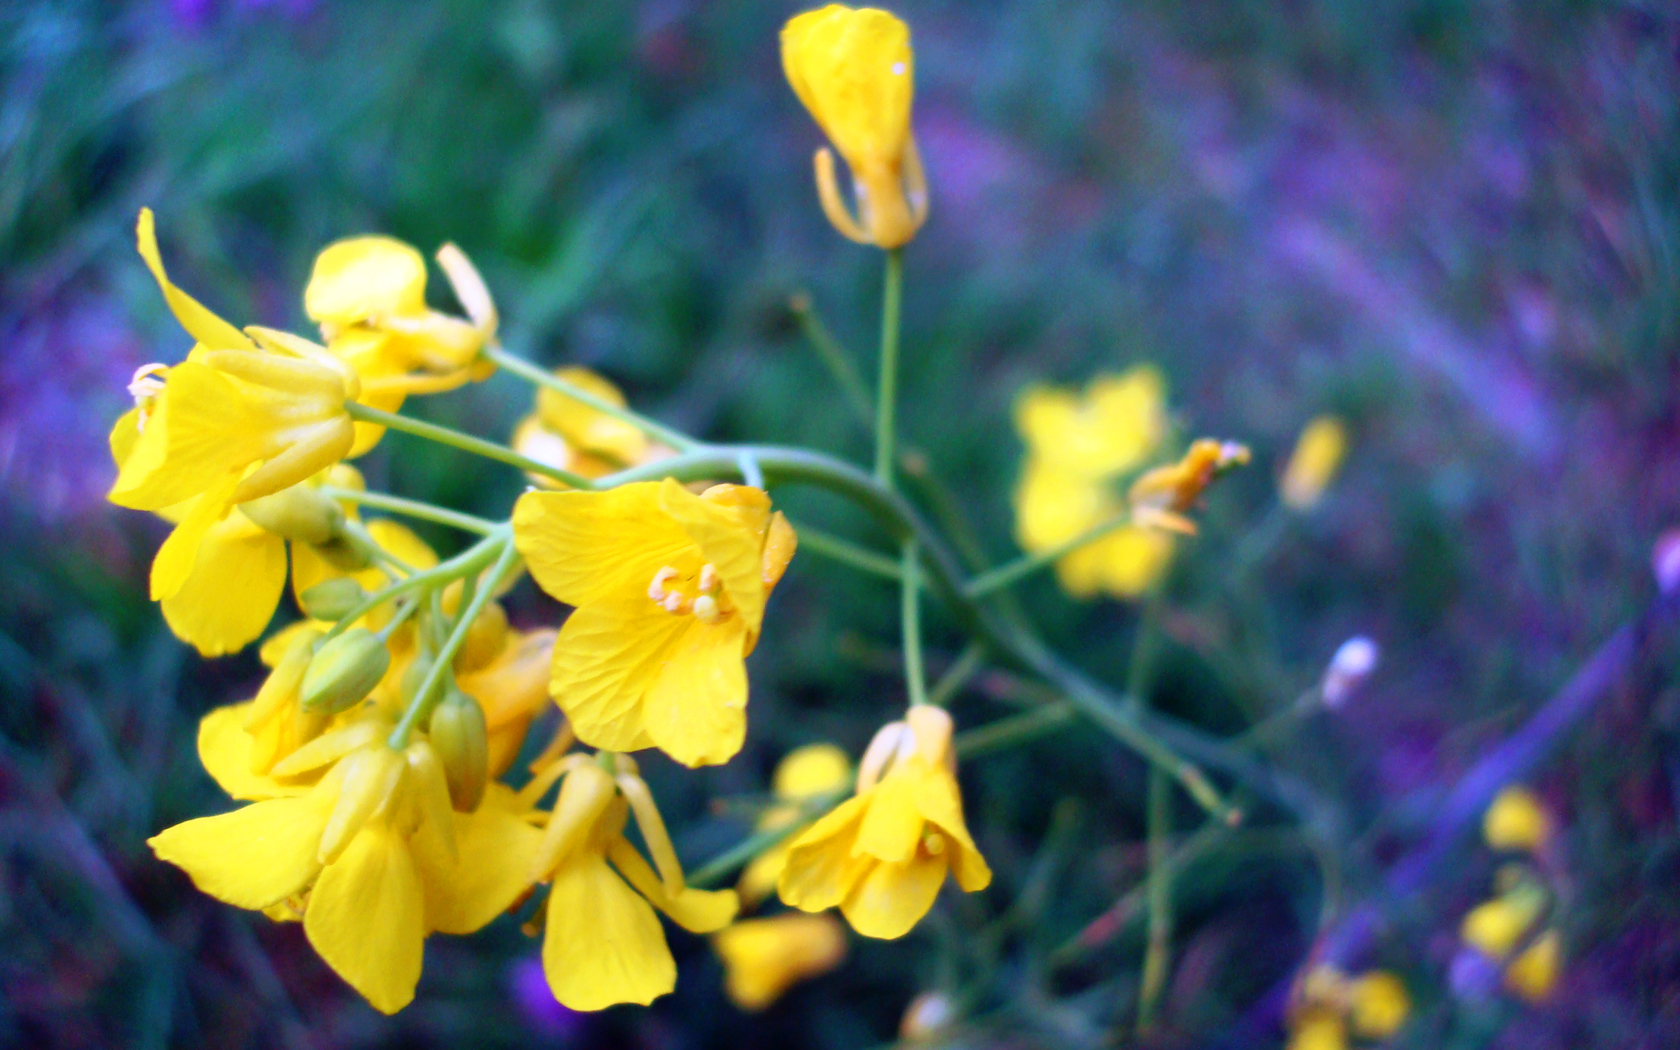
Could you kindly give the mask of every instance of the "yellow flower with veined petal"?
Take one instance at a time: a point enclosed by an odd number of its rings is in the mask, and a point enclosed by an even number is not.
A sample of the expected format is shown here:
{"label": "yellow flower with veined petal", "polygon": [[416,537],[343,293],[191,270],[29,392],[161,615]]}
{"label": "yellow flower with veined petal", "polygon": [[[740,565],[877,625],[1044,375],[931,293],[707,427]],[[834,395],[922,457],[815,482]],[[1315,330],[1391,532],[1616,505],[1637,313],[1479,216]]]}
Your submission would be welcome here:
{"label": "yellow flower with veined petal", "polygon": [[[550,881],[542,961],[552,992],[563,1005],[575,1010],[596,1010],[620,1003],[647,1004],[673,989],[677,970],[654,910],[655,906],[692,933],[711,933],[729,924],[739,907],[733,890],[709,892],[688,887],[651,795],[628,756],[615,756],[615,772],[605,768],[602,757],[577,754],[563,760],[535,782],[544,791],[555,775],[562,775],[561,789],[531,871],[537,881]],[[652,867],[623,835],[631,811],[654,860]]]}
{"label": "yellow flower with veined petal", "polygon": [[737,922],[713,935],[712,945],[726,968],[726,991],[733,1002],[743,1010],[759,1011],[770,1005],[795,983],[831,971],[844,960],[847,944],[843,926],[830,913],[811,915],[794,913]]}
{"label": "yellow flower with veined petal", "polygon": [[792,89],[844,158],[852,173],[859,214],[855,220],[846,208],[836,183],[832,153],[824,147],[815,154],[815,168],[821,203],[832,224],[847,238],[887,249],[901,246],[912,238],[927,216],[927,184],[910,126],[914,74],[908,27],[900,19],[882,10],[833,4],[792,18],[781,31],[782,65]]}
{"label": "yellow flower with veined petal", "polygon": [[470,933],[509,907],[530,885],[529,869],[541,837],[515,793],[498,785],[473,815],[452,812],[439,761],[422,739],[400,752],[384,744],[385,722],[371,719],[317,739],[288,759],[287,773],[305,773],[330,763],[332,768],[304,793],[264,799],[227,814],[186,821],[147,840],[158,857],[183,869],[203,892],[241,908],[272,911],[287,902],[304,901],[303,927],[311,944],[334,970],[381,1012],[394,1013],[411,1001],[420,972],[423,940],[429,932]]}
{"label": "yellow flower with veined petal", "polygon": [[795,550],[795,533],[760,488],[716,485],[697,497],[673,479],[624,485],[602,492],[530,492],[519,499],[513,515],[514,539],[536,582],[551,595],[575,607],[555,642],[550,690],[585,744],[619,752],[656,746],[688,767],[725,762],[738,751],[744,738],[747,689],[744,659],[756,643],[767,598]]}
{"label": "yellow flower with veined petal", "polygon": [[[844,751],[834,745],[824,743],[804,746],[791,752],[779,763],[774,775],[772,787],[777,803],[762,814],[757,824],[759,832],[788,827],[799,820],[803,803],[843,789],[852,778],[851,763]],[[736,887],[746,905],[754,906],[773,890],[784,866],[791,843],[785,840],[760,854],[746,867]]]}
{"label": "yellow flower with veined petal", "polygon": [[904,935],[928,912],[949,872],[966,893],[986,888],[992,873],[967,832],[954,771],[950,716],[940,708],[920,704],[909,709],[903,722],[890,723],[876,735],[860,764],[856,795],[803,832],[793,843],[777,889],[783,902],[810,913],[837,906],[857,933],[890,940]]}

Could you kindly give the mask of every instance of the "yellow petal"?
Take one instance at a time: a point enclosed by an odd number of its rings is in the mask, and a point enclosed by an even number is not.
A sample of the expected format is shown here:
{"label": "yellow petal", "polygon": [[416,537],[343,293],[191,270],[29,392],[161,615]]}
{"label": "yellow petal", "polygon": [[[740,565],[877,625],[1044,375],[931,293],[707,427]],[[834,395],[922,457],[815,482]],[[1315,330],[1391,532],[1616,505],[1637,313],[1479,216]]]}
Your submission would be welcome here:
{"label": "yellow petal", "polygon": [[680,620],[686,627],[663,654],[663,665],[647,694],[642,711],[643,725],[655,745],[679,762],[690,767],[721,764],[733,757],[744,743],[748,686],[743,654],[747,626],[736,616],[712,626],[686,616]]}
{"label": "yellow petal", "polygon": [[792,983],[830,971],[844,959],[847,945],[843,928],[832,915],[786,914],[740,922],[714,935],[711,943],[727,969],[726,990],[734,1003],[745,1010],[760,1010],[774,1002]]}
{"label": "yellow petal", "polygon": [[1157,529],[1128,526],[1114,531],[1087,548],[1100,563],[1100,573],[1103,589],[1113,596],[1123,598],[1135,597],[1149,590],[1165,574],[1175,549],[1172,535]]}
{"label": "yellow petal", "polygon": [[312,321],[343,326],[389,315],[417,314],[425,312],[424,295],[427,275],[424,258],[413,247],[387,236],[366,236],[339,240],[318,254],[305,294],[305,309]]}
{"label": "yellow petal", "polygon": [[[189,359],[171,369],[158,402],[165,414],[160,427],[156,411],[120,472],[108,498],[119,505],[151,511],[187,500],[264,457],[266,449],[265,421],[233,380],[206,365]],[[159,440],[166,442],[160,458],[154,447]],[[150,438],[155,426],[159,438]]]}
{"label": "yellow petal", "polygon": [[236,475],[229,474],[220,479],[211,489],[187,504],[185,513],[176,527],[165,540],[154,559],[150,576],[150,588],[152,600],[160,600],[175,594],[184,586],[198,559],[200,548],[211,529],[231,511],[231,497],[238,480]]}
{"label": "yellow petal", "polygon": [[147,841],[158,858],[182,868],[200,890],[229,904],[248,909],[263,909],[305,889],[320,870],[315,851],[328,814],[322,797],[315,794],[299,798],[283,798],[257,802],[226,814],[195,819],[173,826]]}
{"label": "yellow petal", "polygon": [[913,88],[913,61],[907,25],[885,11],[868,8],[854,10],[835,4],[792,18],[782,30],[783,68],[795,92],[853,169],[887,162],[896,167],[908,135]]}
{"label": "yellow petal", "polygon": [[854,857],[851,846],[869,804],[869,792],[845,802],[815,823],[792,842],[778,885],[778,892],[783,903],[807,911],[819,911],[839,905],[851,891],[872,861],[866,857]]}
{"label": "yellow petal", "polygon": [[932,855],[921,852],[904,863],[875,862],[841,905],[842,913],[857,932],[865,936],[883,939],[895,939],[907,933],[930,909],[945,878],[949,866],[947,853]]}
{"label": "yellow petal", "polygon": [[437,850],[417,849],[416,854],[424,884],[428,927],[445,933],[465,934],[477,931],[507,909],[532,886],[531,869],[543,833],[511,812],[513,792],[504,785],[492,784],[484,802],[474,814],[455,814],[459,861],[452,863]]}
{"label": "yellow petal", "polygon": [[512,517],[516,544],[540,587],[560,601],[582,607],[614,596],[645,595],[656,571],[695,553],[695,543],[659,506],[660,483],[654,482],[631,483],[603,492],[528,493],[519,499]]}
{"label": "yellow petal", "polygon": [[171,310],[184,329],[199,343],[211,348],[252,349],[252,343],[237,328],[219,317],[170,282],[162,262],[155,235],[155,220],[151,209],[142,207],[137,225],[137,249],[160,287]]}
{"label": "yellow petal", "polygon": [[1123,509],[1123,504],[1116,495],[1099,484],[1077,475],[1047,466],[1035,458],[1029,458],[1015,494],[1017,540],[1025,550],[1036,552],[1063,544],[1089,529],[1113,517]]}
{"label": "yellow petal", "polygon": [[305,794],[310,786],[283,782],[252,772],[253,737],[243,726],[253,704],[248,702],[219,707],[206,714],[199,724],[197,743],[200,760],[206,771],[233,799],[257,800]]}
{"label": "yellow petal", "polygon": [[869,804],[852,848],[853,855],[867,855],[886,862],[907,862],[914,854],[922,834],[924,822],[916,803],[918,777],[912,772],[895,770],[883,778],[869,796]]}
{"label": "yellow petal", "polygon": [[1557,932],[1553,930],[1545,933],[1511,963],[1505,973],[1506,986],[1530,1002],[1541,1002],[1548,998],[1556,984],[1561,966],[1561,942]]}
{"label": "yellow petal", "polygon": [[[584,452],[607,457],[623,467],[638,462],[647,450],[647,437],[635,426],[606,414],[558,391],[545,387],[539,387],[536,401],[537,413],[544,426],[572,446]],[[557,377],[602,400],[621,408],[627,406],[623,395],[614,384],[588,369],[567,366],[554,371]]]}
{"label": "yellow petal", "polygon": [[194,645],[202,656],[211,657],[238,651],[259,636],[272,618],[285,586],[287,564],[285,540],[250,524],[242,515],[231,515],[212,526],[200,544],[192,570],[178,590],[162,600],[163,615],[176,636]]}
{"label": "yellow petal", "polygon": [[708,891],[683,885],[674,896],[648,863],[626,839],[619,835],[609,846],[609,856],[614,866],[634,888],[679,925],[690,932],[704,934],[719,930],[731,923],[739,910],[739,899],[734,890]]}
{"label": "yellow petal", "polygon": [[915,805],[925,818],[944,836],[956,879],[963,890],[971,892],[985,888],[991,881],[992,873],[969,834],[964,819],[960,795],[955,779],[942,769],[933,769],[919,780],[916,787]]}
{"label": "yellow petal", "polygon": [[411,1002],[421,971],[424,932],[424,908],[421,884],[406,841],[386,825],[376,822],[363,827],[339,857],[322,871],[311,893],[303,921],[308,940],[328,965],[381,1012],[393,1014]]}
{"label": "yellow petal", "polygon": [[617,751],[635,750],[653,745],[644,723],[643,701],[656,682],[674,645],[693,621],[687,617],[669,615],[642,595],[618,601],[584,606],[573,612],[561,629],[554,645],[550,691],[572,724],[580,740],[594,747]]}
{"label": "yellow petal", "polygon": [[746,620],[749,630],[756,634],[762,620],[766,589],[762,573],[764,535],[769,521],[769,498],[762,490],[747,486],[717,485],[701,496],[695,496],[674,479],[667,478],[658,492],[660,508],[682,527],[698,547],[703,561],[712,565],[737,613]]}
{"label": "yellow petal", "polygon": [[587,852],[562,865],[553,879],[548,906],[542,962],[552,991],[560,1003],[573,1010],[591,1011],[622,1003],[648,1004],[675,988],[676,968],[653,908],[620,879],[600,856]]}
{"label": "yellow petal", "polygon": [[1293,509],[1306,510],[1317,504],[1335,477],[1345,455],[1348,441],[1346,427],[1334,416],[1320,416],[1311,421],[1302,431],[1279,485],[1281,502]]}
{"label": "yellow petal", "polygon": [[819,743],[798,748],[786,755],[777,766],[773,779],[773,790],[777,797],[793,800],[803,800],[841,789],[851,781],[853,772],[849,757],[845,751],[833,744]]}

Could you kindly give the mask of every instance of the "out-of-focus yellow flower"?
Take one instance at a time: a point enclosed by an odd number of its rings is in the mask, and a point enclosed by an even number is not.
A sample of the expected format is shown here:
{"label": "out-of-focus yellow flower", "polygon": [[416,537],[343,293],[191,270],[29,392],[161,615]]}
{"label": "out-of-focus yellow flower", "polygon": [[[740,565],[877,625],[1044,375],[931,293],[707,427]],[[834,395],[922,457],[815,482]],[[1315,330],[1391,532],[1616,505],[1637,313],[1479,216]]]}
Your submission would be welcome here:
{"label": "out-of-focus yellow flower", "polygon": [[1483,903],[1470,911],[1462,921],[1460,935],[1465,942],[1496,959],[1503,959],[1512,951],[1534,925],[1545,906],[1545,897],[1536,886],[1523,885],[1497,898]]}
{"label": "out-of-focus yellow flower", "polygon": [[1503,788],[1484,815],[1483,827],[1485,839],[1490,847],[1500,850],[1518,850],[1536,852],[1542,849],[1550,838],[1551,824],[1550,818],[1537,797],[1528,789],[1518,786]]}
{"label": "out-of-focus yellow flower", "polygon": [[[448,243],[436,255],[469,318],[458,318],[429,309],[424,301],[427,276],[424,258],[413,247],[387,236],[362,236],[337,241],[319,253],[305,294],[305,312],[319,325],[329,350],[352,366],[362,379],[362,403],[388,412],[399,409],[407,395],[439,392],[488,377],[492,368],[477,355],[486,342],[494,338],[498,322],[496,308],[482,279],[462,251]],[[353,456],[369,450],[384,432],[381,426],[358,422]]]}
{"label": "out-of-focus yellow flower", "polygon": [[[596,479],[620,469],[671,456],[674,450],[648,440],[638,428],[557,391],[542,386],[537,393],[535,410],[517,424],[511,443],[515,451],[544,464]],[[622,392],[608,380],[583,367],[568,366],[556,369],[554,375],[586,392],[619,407],[627,406]],[[546,488],[562,488],[561,483],[545,475],[527,473],[533,483]]]}
{"label": "out-of-focus yellow flower", "polygon": [[1348,1041],[1346,1021],[1340,1013],[1323,1007],[1310,1007],[1300,1012],[1292,1021],[1287,1050],[1346,1050]]}
{"label": "out-of-focus yellow flower", "polygon": [[815,153],[815,168],[821,204],[832,225],[850,240],[892,249],[909,242],[926,218],[928,202],[925,176],[910,128],[914,73],[908,26],[899,19],[882,10],[834,4],[793,17],[780,34],[783,65],[789,84],[851,169],[859,214],[855,220],[847,209],[836,182],[832,152],[823,147]]}
{"label": "out-of-focus yellow flower", "polygon": [[1302,431],[1280,482],[1280,497],[1286,505],[1298,511],[1308,510],[1317,504],[1335,477],[1345,456],[1348,440],[1346,428],[1339,418],[1325,415],[1315,418]]}
{"label": "out-of-focus yellow flower", "polygon": [[[559,796],[530,870],[537,881],[550,881],[542,961],[552,991],[561,1004],[575,1010],[596,1010],[620,1003],[648,1004],[674,987],[676,970],[654,907],[691,932],[711,934],[734,919],[739,904],[733,890],[709,892],[688,887],[652,797],[628,756],[616,755],[614,772],[604,767],[601,757],[578,754],[562,760],[538,783],[546,786],[557,772],[563,777]],[[654,862],[652,867],[624,836],[624,826],[632,810]]]}
{"label": "out-of-focus yellow flower", "polygon": [[[1164,382],[1158,370],[1143,365],[1120,375],[1097,375],[1082,392],[1050,387],[1030,387],[1017,402],[1013,418],[1029,450],[1015,498],[1017,539],[1026,551],[1049,551],[1120,515],[1127,507],[1114,487],[1117,477],[1140,466],[1159,446],[1167,430]],[[1060,558],[1056,564],[1057,579],[1071,596],[1088,599],[1100,592],[1127,599],[1144,592],[1161,577],[1171,560],[1172,538],[1156,529],[1126,524]]]}
{"label": "out-of-focus yellow flower", "polygon": [[725,988],[731,1000],[743,1010],[756,1011],[766,1008],[795,983],[826,973],[838,966],[845,957],[847,945],[843,925],[829,913],[812,915],[793,913],[736,922],[713,935],[712,943],[726,970]]}
{"label": "out-of-focus yellow flower", "polygon": [[1353,1030],[1362,1037],[1374,1039],[1386,1039],[1401,1028],[1410,1012],[1411,1001],[1404,984],[1395,974],[1387,971],[1372,971],[1355,978],[1348,987],[1348,999]]}
{"label": "out-of-focus yellow flower", "polygon": [[1531,1002],[1542,1002],[1549,998],[1556,985],[1561,967],[1561,940],[1556,930],[1548,930],[1512,961],[1505,971],[1505,984],[1514,993]]}
{"label": "out-of-focus yellow flower", "polygon": [[757,641],[767,598],[795,550],[795,533],[760,488],[717,485],[697,497],[673,479],[625,485],[602,492],[526,493],[512,515],[515,542],[540,587],[575,608],[555,642],[550,690],[584,743],[618,752],[656,746],[689,767],[725,762],[738,751],[744,738],[747,689],[744,659]]}
{"label": "out-of-focus yellow flower", "polygon": [[[802,803],[843,789],[852,777],[851,763],[843,750],[830,743],[808,745],[797,749],[785,756],[775,771],[772,787],[778,803],[763,812],[758,822],[758,830],[765,831],[788,827],[800,819]],[[791,844],[785,840],[756,857],[745,869],[736,886],[745,906],[753,907],[774,889],[785,863]]]}
{"label": "out-of-focus yellow flower", "polygon": [[317,738],[287,757],[276,773],[288,777],[331,766],[307,792],[258,801],[227,814],[187,821],[147,840],[158,857],[183,869],[203,892],[236,906],[273,913],[288,902],[303,901],[305,934],[322,958],[377,1009],[390,1014],[409,1003],[420,973],[423,938],[431,931],[468,934],[508,908],[530,885],[529,870],[542,834],[520,812],[515,794],[502,788],[472,815],[452,813],[440,765],[424,739],[399,752],[384,743],[389,724],[373,718]]}
{"label": "out-of-focus yellow flower", "polygon": [[1251,457],[1249,449],[1239,443],[1203,438],[1195,440],[1179,462],[1147,471],[1132,484],[1128,496],[1134,518],[1138,523],[1193,535],[1196,530],[1195,524],[1184,517],[1214,480],[1228,471],[1247,464]]}
{"label": "out-of-focus yellow flower", "polygon": [[792,845],[778,885],[780,897],[787,904],[812,913],[838,906],[852,927],[864,936],[891,939],[905,935],[930,909],[949,872],[966,893],[983,889],[991,882],[991,872],[967,831],[954,772],[950,716],[940,708],[919,704],[910,708],[904,721],[891,723],[879,731],[860,763],[856,795],[802,833]]}

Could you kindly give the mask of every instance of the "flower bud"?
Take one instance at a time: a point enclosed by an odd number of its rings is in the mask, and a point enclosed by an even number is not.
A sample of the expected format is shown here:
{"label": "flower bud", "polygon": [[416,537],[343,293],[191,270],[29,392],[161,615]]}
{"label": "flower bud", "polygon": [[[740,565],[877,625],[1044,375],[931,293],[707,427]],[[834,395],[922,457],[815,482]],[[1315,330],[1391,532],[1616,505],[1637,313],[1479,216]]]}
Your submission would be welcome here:
{"label": "flower bud", "polygon": [[341,619],[352,611],[367,598],[367,591],[354,579],[347,577],[338,577],[323,581],[305,590],[300,596],[300,603],[305,614],[315,620],[334,622]]}
{"label": "flower bud", "polygon": [[1321,693],[1325,706],[1334,709],[1343,705],[1375,669],[1381,656],[1378,644],[1361,634],[1347,640],[1337,650],[1327,668],[1321,687]]}
{"label": "flower bud", "polygon": [[319,713],[338,713],[351,707],[367,697],[389,669],[390,654],[383,639],[363,628],[353,628],[323,645],[315,654],[304,677],[301,693],[302,706],[309,711]]}
{"label": "flower bud", "polygon": [[341,506],[312,487],[300,484],[240,505],[242,512],[252,521],[269,532],[315,546],[329,545],[344,535],[345,514]]}
{"label": "flower bud", "polygon": [[433,747],[442,763],[451,799],[457,812],[475,812],[482,798],[488,781],[489,750],[487,725],[483,711],[477,702],[452,684],[431,717],[429,735]]}
{"label": "flower bud", "polygon": [[467,635],[455,661],[454,668],[463,673],[484,667],[493,661],[506,646],[508,637],[508,623],[505,611],[499,603],[493,601],[486,604],[469,628]]}
{"label": "flower bud", "polygon": [[900,1038],[911,1043],[929,1041],[939,1037],[955,1018],[955,1006],[949,996],[942,992],[930,991],[921,993],[908,1006],[901,1020]]}

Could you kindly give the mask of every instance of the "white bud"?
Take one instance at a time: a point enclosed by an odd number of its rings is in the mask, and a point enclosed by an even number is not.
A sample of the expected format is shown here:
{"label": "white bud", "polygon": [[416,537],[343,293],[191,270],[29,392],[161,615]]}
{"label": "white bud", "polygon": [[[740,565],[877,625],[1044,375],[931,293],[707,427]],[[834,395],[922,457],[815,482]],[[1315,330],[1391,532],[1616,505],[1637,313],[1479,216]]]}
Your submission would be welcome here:
{"label": "white bud", "polygon": [[1379,645],[1368,637],[1360,635],[1347,640],[1339,647],[1328,665],[1321,688],[1323,703],[1332,709],[1341,707],[1377,667],[1380,655]]}

